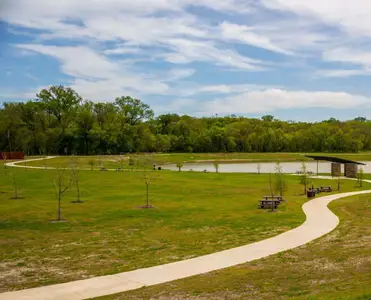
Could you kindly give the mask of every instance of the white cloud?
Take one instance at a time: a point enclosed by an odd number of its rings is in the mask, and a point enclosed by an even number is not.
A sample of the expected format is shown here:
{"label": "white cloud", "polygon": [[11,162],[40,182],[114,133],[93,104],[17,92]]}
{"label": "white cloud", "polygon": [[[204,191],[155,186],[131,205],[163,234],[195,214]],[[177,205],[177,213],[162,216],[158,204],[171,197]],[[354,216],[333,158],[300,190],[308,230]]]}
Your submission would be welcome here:
{"label": "white cloud", "polygon": [[304,0],[264,0],[262,1],[268,8],[283,10],[293,12],[299,15],[315,17],[326,23],[331,24],[347,32],[352,35],[362,35],[371,36],[371,2],[368,0],[359,0],[355,1],[339,0],[312,1]]}
{"label": "white cloud", "polygon": [[316,72],[316,76],[319,77],[336,77],[340,78],[342,77],[361,76],[366,76],[371,75],[371,70],[355,69],[335,69],[333,70],[320,70]]}
{"label": "white cloud", "polygon": [[20,49],[33,51],[56,58],[61,62],[61,68],[64,73],[74,78],[72,81],[71,86],[84,96],[92,100],[111,100],[115,97],[132,92],[146,94],[160,94],[165,93],[169,86],[157,79],[151,79],[149,75],[131,72],[127,73],[122,69],[122,66],[117,61],[113,62],[104,56],[86,47],[63,47],[28,44],[16,45]]}
{"label": "white cloud", "polygon": [[230,49],[221,49],[212,42],[210,41],[200,41],[181,39],[169,39],[163,42],[168,45],[173,51],[162,55],[167,61],[175,63],[187,63],[195,61],[213,62],[219,65],[249,70],[262,70],[264,62],[241,55],[235,51]]}
{"label": "white cloud", "polygon": [[258,34],[254,32],[254,28],[242,25],[233,24],[228,22],[224,22],[220,26],[221,32],[221,36],[227,40],[232,40],[244,43],[271,51],[284,54],[292,54],[292,52],[286,50],[276,45],[267,37],[262,35],[263,34]]}
{"label": "white cloud", "polygon": [[108,55],[114,55],[131,54],[137,54],[142,52],[142,49],[138,48],[130,47],[120,47],[122,48],[108,49],[103,52]]}
{"label": "white cloud", "polygon": [[371,48],[369,51],[365,51],[356,49],[342,48],[336,48],[324,52],[323,55],[324,60],[336,62],[339,62],[350,63],[367,67],[371,67]]}
{"label": "white cloud", "polygon": [[309,108],[313,107],[322,108],[334,108],[345,109],[367,104],[367,105],[371,104],[371,99],[358,95],[353,95],[342,92],[318,91],[320,92],[302,91],[292,91],[280,89],[268,89],[263,91],[255,91],[242,93],[238,95],[228,97],[208,102],[203,108],[204,112],[223,114],[240,113],[251,114],[266,113],[281,109]]}

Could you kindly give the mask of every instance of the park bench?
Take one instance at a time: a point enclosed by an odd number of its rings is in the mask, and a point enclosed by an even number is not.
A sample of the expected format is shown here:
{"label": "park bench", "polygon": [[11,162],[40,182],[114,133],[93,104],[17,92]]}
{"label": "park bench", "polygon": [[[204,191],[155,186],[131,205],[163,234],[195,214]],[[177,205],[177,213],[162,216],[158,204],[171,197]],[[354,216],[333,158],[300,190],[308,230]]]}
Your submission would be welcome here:
{"label": "park bench", "polygon": [[284,201],[283,197],[281,196],[263,196],[263,199],[266,200],[276,200],[280,202]]}
{"label": "park bench", "polygon": [[124,170],[122,168],[118,168],[117,167],[116,172],[120,172]]}
{"label": "park bench", "polygon": [[109,171],[105,168],[100,168],[100,171]]}
{"label": "park bench", "polygon": [[309,191],[314,191],[315,194],[317,194],[321,193],[321,189],[319,188],[309,188]]}
{"label": "park bench", "polygon": [[321,192],[332,192],[333,191],[331,186],[321,186],[320,189]]}
{"label": "park bench", "polygon": [[263,209],[271,209],[273,205],[274,210],[275,209],[279,206],[280,202],[279,200],[269,200],[263,199],[265,200],[260,200],[259,203],[258,208]]}

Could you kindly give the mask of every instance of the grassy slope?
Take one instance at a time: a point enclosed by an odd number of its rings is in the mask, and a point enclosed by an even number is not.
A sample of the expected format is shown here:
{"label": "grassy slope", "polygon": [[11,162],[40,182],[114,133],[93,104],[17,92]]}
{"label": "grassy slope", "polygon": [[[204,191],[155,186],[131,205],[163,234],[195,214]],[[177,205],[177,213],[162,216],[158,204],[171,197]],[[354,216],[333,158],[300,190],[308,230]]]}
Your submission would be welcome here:
{"label": "grassy slope", "polygon": [[[263,162],[290,161],[311,161],[311,159],[305,157],[305,154],[301,153],[208,153],[173,153],[171,154],[150,154],[146,155],[140,154],[131,156],[144,164],[152,166],[153,163],[160,164],[183,162],[210,161],[220,160],[221,162],[231,160],[245,162],[255,162],[259,161]],[[94,160],[96,164],[94,168],[98,168],[98,162],[99,160],[104,167],[113,169],[121,167],[120,156],[109,156],[85,156],[79,157],[79,165],[84,168],[90,168],[89,161]],[[335,156],[347,159],[359,161],[371,161],[371,153],[365,153],[322,154],[322,155]],[[60,157],[55,159],[46,161],[46,166],[50,167],[61,166],[69,166],[71,162],[71,157]],[[28,165],[45,167],[45,161],[37,161],[35,162],[30,162]],[[123,161],[124,167],[128,168],[128,159],[129,155],[123,155]],[[314,155],[321,155],[320,152]]]}
{"label": "grassy slope", "polygon": [[[7,168],[7,176],[2,168],[0,175],[0,257],[1,291],[42,285],[79,279],[91,276],[120,272],[179,260],[241,245],[266,238],[287,230],[300,224],[305,219],[300,206],[307,200],[302,196],[297,196],[302,190],[297,178],[288,176],[290,189],[287,193],[288,202],[274,215],[257,209],[257,201],[268,192],[267,175],[198,173],[154,172],[157,181],[151,188],[150,201],[158,208],[154,210],[142,210],[137,207],[144,204],[146,198],[142,172],[101,172],[81,171],[80,182],[84,204],[71,204],[70,200],[75,200],[76,190],[72,187],[68,190],[63,203],[63,215],[70,222],[62,224],[52,224],[47,221],[54,219],[56,214],[56,202],[53,185],[56,170],[30,170]],[[10,200],[12,193],[12,180],[10,172],[14,174],[18,182],[20,195],[26,198],[18,200]],[[345,181],[343,191],[353,190],[353,182]]]}
{"label": "grassy slope", "polygon": [[103,300],[124,299],[233,299],[326,299],[330,300],[335,299],[371,299],[371,204],[370,195],[364,195],[345,199],[341,199],[331,203],[330,207],[341,219],[340,225],[331,233],[309,244],[296,249],[272,256],[261,260],[187,279],[116,295],[99,298]]}

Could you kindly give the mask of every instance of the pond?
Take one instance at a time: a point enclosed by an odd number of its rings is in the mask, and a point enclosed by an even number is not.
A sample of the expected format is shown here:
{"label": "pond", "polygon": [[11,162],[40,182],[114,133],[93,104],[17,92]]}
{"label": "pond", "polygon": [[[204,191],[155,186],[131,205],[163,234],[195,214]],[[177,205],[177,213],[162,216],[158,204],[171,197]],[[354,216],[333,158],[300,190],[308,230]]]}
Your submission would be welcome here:
{"label": "pond", "polygon": [[[220,163],[219,168],[219,172],[224,173],[258,173],[258,165],[260,165],[260,173],[275,173],[276,163],[272,162],[258,163],[232,163]],[[208,172],[215,172],[215,169],[213,163],[207,162],[201,163],[187,163],[182,167],[182,171],[188,171],[192,170],[197,172],[201,172],[205,170]],[[302,162],[282,162],[281,166],[284,173],[294,173],[301,170],[302,166]],[[331,173],[331,162],[318,162],[318,173]],[[317,171],[317,162],[313,161],[314,162],[306,162],[307,170],[316,173]],[[371,161],[367,161],[365,162],[361,162],[367,164],[364,166],[359,166],[359,168],[362,167],[365,173],[371,173]],[[163,169],[172,170],[178,170],[175,164],[171,165],[167,165],[163,166]],[[342,172],[344,172],[343,166],[342,164]]]}

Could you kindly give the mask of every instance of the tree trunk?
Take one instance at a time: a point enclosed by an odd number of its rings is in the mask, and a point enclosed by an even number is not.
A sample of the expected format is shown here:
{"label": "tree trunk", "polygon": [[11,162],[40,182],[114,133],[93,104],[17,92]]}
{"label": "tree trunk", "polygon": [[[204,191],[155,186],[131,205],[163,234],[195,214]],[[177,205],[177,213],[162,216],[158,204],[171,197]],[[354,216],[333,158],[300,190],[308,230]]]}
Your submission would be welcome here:
{"label": "tree trunk", "polygon": [[79,185],[78,181],[76,181],[77,185],[76,183],[77,189],[78,200],[77,198],[78,202],[80,202],[80,192]]}
{"label": "tree trunk", "polygon": [[146,205],[148,208],[149,204],[149,186],[147,183],[146,188]]}
{"label": "tree trunk", "polygon": [[61,196],[59,192],[58,199],[58,221],[61,221]]}

